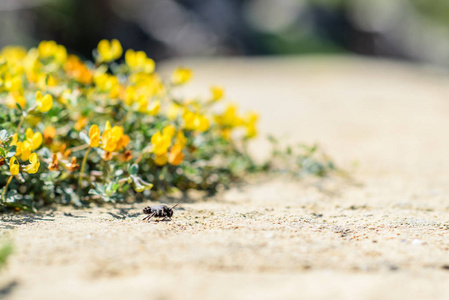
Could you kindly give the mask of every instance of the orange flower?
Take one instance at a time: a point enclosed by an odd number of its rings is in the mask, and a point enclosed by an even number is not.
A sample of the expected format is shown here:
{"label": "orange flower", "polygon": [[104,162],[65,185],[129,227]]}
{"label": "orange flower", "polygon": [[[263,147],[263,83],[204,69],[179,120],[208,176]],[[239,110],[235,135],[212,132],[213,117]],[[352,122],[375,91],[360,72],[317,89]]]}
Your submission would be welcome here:
{"label": "orange flower", "polygon": [[52,126],[46,127],[43,133],[44,139],[46,144],[51,144],[53,140],[56,135],[56,129]]}
{"label": "orange flower", "polygon": [[175,144],[171,149],[170,151],[168,160],[170,164],[175,165],[180,165],[182,162],[184,158],[184,154],[182,152],[182,146],[178,144]]}

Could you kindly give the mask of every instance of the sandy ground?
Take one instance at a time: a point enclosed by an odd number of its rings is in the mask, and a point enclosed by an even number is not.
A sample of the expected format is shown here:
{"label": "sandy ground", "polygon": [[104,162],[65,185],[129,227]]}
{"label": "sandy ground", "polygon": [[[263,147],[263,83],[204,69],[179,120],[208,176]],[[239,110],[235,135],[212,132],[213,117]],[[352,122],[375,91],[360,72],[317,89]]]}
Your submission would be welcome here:
{"label": "sandy ground", "polygon": [[[227,87],[228,95],[245,109],[252,108],[261,112],[261,134],[272,133],[292,141],[319,142],[340,164],[348,168],[358,163],[354,176],[357,184],[338,179],[296,181],[285,177],[248,178],[248,184],[227,191],[214,198],[184,203],[176,211],[172,222],[144,223],[140,211],[146,204],[76,210],[66,207],[55,210],[46,210],[34,215],[4,215],[0,224],[1,235],[10,236],[16,248],[7,268],[0,273],[0,299],[282,299],[446,299],[449,292],[449,140],[449,75],[437,70],[402,64],[353,58],[309,57],[305,58],[236,60],[186,61],[181,63],[195,69],[196,79],[185,95],[206,94],[208,84],[221,84]],[[251,148],[259,158],[267,154],[267,143],[260,139]],[[166,63],[162,68],[169,69],[176,63]]]}

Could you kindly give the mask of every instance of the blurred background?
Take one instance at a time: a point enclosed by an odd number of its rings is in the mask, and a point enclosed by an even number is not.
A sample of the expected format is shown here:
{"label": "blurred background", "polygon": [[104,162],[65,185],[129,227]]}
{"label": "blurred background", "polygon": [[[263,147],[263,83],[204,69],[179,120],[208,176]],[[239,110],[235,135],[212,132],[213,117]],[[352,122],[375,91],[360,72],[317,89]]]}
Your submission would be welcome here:
{"label": "blurred background", "polygon": [[253,0],[93,0],[87,1],[71,0],[0,0],[0,46],[13,45],[36,46],[40,40],[54,40],[66,46],[70,52],[89,58],[99,40],[117,38],[122,42],[124,49],[130,48],[146,51],[155,61],[175,57],[290,55],[294,54],[353,53],[370,56],[383,57],[449,66],[449,1],[445,0]]}

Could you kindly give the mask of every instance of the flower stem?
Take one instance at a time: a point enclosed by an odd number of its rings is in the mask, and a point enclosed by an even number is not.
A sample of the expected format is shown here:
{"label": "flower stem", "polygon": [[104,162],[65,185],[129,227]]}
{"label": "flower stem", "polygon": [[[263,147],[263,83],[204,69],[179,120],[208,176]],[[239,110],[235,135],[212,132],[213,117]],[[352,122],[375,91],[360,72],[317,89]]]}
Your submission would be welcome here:
{"label": "flower stem", "polygon": [[22,116],[16,130],[16,134],[19,134],[20,129],[25,119],[26,115],[24,114],[22,114]]}
{"label": "flower stem", "polygon": [[12,176],[11,174],[7,180],[5,187],[3,189],[1,196],[1,201],[4,202],[5,198],[3,197],[5,197],[8,186],[10,183],[13,177],[13,175]]}
{"label": "flower stem", "polygon": [[78,180],[78,194],[80,194],[82,181],[82,178],[84,171],[87,160],[87,158],[91,148],[91,146],[90,145],[87,149],[84,157],[82,163]]}

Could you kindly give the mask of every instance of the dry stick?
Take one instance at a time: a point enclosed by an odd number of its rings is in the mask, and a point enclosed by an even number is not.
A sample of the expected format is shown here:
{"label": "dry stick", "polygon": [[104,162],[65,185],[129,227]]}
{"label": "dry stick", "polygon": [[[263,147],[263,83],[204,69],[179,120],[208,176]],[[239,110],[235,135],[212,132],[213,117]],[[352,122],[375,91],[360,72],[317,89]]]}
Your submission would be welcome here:
{"label": "dry stick", "polygon": [[142,152],[135,162],[133,163],[137,164],[142,160],[144,155],[151,150],[151,147],[148,147],[144,148]]}
{"label": "dry stick", "polygon": [[73,152],[80,151],[85,149],[89,147],[89,145],[88,144],[84,144],[84,145],[77,146],[69,149],[70,150]]}
{"label": "dry stick", "polygon": [[27,115],[32,112],[36,109],[37,105],[34,106],[30,108],[25,112],[22,112],[22,116],[16,130],[16,134],[19,134],[19,132]]}
{"label": "dry stick", "polygon": [[84,171],[87,160],[87,158],[91,148],[90,144],[87,150],[83,159],[82,163],[78,180],[78,194],[80,197],[81,190],[82,178]]}
{"label": "dry stick", "polygon": [[4,196],[5,198],[6,191],[13,177],[13,175],[10,175],[6,183],[5,188],[4,186],[1,196],[2,203],[4,200]]}

